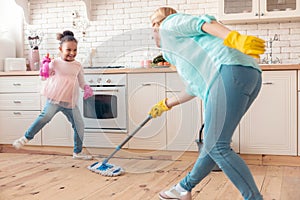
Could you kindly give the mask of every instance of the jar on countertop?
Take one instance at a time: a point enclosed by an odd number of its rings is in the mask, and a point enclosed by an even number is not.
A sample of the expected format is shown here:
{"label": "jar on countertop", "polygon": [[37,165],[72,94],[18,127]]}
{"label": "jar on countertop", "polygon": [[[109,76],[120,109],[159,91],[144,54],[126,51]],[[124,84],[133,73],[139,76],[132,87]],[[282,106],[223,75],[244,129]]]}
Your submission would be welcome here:
{"label": "jar on countertop", "polygon": [[150,68],[152,63],[152,59],[151,54],[149,51],[148,49],[148,51],[144,51],[143,56],[143,60],[141,60],[140,65],[142,67],[146,68]]}

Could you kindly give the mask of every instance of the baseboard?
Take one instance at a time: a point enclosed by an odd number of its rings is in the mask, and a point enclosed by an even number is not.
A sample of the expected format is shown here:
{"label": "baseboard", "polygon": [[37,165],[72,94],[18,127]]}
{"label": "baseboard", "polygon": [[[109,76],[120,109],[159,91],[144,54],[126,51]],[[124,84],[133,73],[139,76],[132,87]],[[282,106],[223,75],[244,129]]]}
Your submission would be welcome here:
{"label": "baseboard", "polygon": [[[267,165],[278,166],[300,166],[300,156],[273,155],[251,154],[239,154],[247,164],[252,165],[264,165],[269,166]],[[23,148],[19,150],[14,149],[11,145],[0,144],[0,153],[25,153],[34,154],[57,155],[61,155],[65,156],[72,155],[73,147],[49,146],[31,146],[27,145]],[[97,154],[101,153],[105,155],[109,155],[113,149],[107,148],[88,148]],[[197,157],[199,152],[181,152],[192,159],[194,159],[190,157]],[[148,150],[142,150],[126,149],[126,151],[139,152],[145,152]],[[168,153],[168,151],[159,151],[159,154],[162,154],[162,152]],[[120,152],[121,156],[123,154]]]}
{"label": "baseboard", "polygon": [[260,165],[287,166],[300,166],[300,156],[296,156],[278,155],[266,155],[256,154],[258,155],[250,154],[240,154],[240,156],[244,159],[247,164]]}

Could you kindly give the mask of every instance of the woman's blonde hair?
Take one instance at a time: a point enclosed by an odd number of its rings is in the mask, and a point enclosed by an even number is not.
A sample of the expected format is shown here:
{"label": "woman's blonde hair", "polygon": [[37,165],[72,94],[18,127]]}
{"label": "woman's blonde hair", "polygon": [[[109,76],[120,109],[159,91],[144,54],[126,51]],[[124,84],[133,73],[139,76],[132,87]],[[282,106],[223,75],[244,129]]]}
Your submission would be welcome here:
{"label": "woman's blonde hair", "polygon": [[178,12],[174,9],[170,7],[161,7],[156,10],[155,11],[150,17],[151,22],[153,23],[154,21],[159,22],[163,21],[166,17],[172,14],[176,13]]}

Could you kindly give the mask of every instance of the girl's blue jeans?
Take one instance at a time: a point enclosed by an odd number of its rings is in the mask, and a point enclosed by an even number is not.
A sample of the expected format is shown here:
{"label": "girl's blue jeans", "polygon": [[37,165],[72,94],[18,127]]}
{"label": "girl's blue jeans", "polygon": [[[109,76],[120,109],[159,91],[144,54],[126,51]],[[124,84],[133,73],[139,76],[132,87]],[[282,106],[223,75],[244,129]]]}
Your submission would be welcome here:
{"label": "girl's blue jeans", "polygon": [[190,191],[204,178],[209,174],[216,163],[239,190],[245,200],[261,200],[262,196],[259,191],[256,185],[252,175],[249,169],[243,160],[231,149],[230,145],[233,133],[243,116],[259,93],[261,86],[261,74],[258,70],[248,67],[233,65],[223,65],[220,70],[217,78],[211,88],[205,105],[204,118],[205,127],[204,131],[203,146],[198,158],[191,171],[180,183],[181,186],[188,191]]}
{"label": "girl's blue jeans", "polygon": [[[71,109],[69,108],[65,108],[56,104],[51,103],[47,101],[43,110],[36,120],[33,123],[25,133],[25,137],[30,140],[33,139],[36,134],[55,116],[55,114],[61,111],[67,118],[68,120],[72,125],[72,127],[74,131],[74,153],[80,153],[82,150],[82,143],[84,135],[84,123],[80,112],[78,107],[76,106],[77,107]],[[59,131],[61,130],[56,130]]]}

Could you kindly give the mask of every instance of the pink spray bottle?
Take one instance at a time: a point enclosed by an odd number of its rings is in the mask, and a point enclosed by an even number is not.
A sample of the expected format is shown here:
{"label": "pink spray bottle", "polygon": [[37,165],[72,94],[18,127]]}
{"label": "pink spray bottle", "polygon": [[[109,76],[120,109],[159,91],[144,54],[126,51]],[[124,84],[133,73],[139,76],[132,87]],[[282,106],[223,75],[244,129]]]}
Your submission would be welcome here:
{"label": "pink spray bottle", "polygon": [[51,61],[50,56],[49,58],[49,53],[47,53],[47,55],[43,58],[41,67],[40,68],[40,75],[42,80],[46,80],[49,76],[49,64]]}

